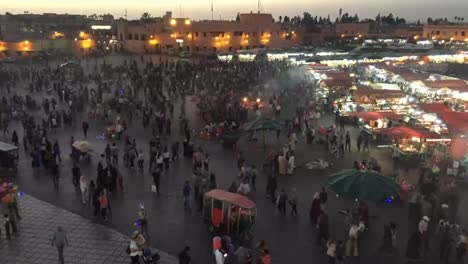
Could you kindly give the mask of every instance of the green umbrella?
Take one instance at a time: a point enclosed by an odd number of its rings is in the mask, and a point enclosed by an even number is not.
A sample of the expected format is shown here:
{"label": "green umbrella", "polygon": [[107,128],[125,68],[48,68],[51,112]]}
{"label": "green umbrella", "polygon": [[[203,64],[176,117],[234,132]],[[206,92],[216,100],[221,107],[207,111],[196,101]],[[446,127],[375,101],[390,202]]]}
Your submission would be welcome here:
{"label": "green umbrella", "polygon": [[267,118],[259,118],[257,119],[247,123],[243,126],[243,130],[251,132],[253,131],[264,130],[280,130],[282,126],[280,122]]}
{"label": "green umbrella", "polygon": [[265,148],[266,146],[265,137],[265,133],[264,132],[267,130],[281,130],[282,126],[280,122],[267,118],[259,118],[247,123],[242,127],[244,131],[250,132],[261,131],[263,132],[263,147]]}
{"label": "green umbrella", "polygon": [[340,195],[347,195],[360,200],[377,201],[382,201],[388,198],[399,196],[400,190],[400,186],[390,178],[382,175],[375,171],[369,170],[356,170],[344,170],[331,175],[331,179],[329,179],[328,184],[329,188]]}

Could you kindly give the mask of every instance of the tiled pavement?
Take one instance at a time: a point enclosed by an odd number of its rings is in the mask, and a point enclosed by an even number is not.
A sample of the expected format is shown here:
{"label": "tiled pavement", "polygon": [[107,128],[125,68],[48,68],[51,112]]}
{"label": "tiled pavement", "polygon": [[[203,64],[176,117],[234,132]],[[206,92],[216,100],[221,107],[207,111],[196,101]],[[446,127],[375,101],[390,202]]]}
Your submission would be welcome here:
{"label": "tiled pavement", "polygon": [[[78,215],[27,195],[18,198],[20,214],[22,218],[18,226],[19,232],[17,236],[12,236],[11,240],[7,240],[2,226],[2,235],[0,238],[0,263],[19,264],[39,263],[43,264],[47,263],[58,263],[58,256],[56,248],[51,245],[51,239],[58,225],[60,225],[67,231],[69,244],[64,250],[65,263],[84,263],[88,264],[101,263],[130,263],[130,259],[125,252],[129,242],[129,237],[118,232],[108,227],[93,223],[89,220]],[[176,258],[166,253],[159,251],[155,251],[162,256],[159,263],[164,264],[173,264],[177,263]]]}

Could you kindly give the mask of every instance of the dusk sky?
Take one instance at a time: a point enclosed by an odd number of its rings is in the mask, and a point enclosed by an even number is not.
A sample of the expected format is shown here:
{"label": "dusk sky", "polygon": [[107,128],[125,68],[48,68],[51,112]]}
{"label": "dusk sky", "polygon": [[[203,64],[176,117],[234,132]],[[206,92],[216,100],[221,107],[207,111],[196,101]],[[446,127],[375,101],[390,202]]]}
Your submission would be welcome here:
{"label": "dusk sky", "polygon": [[[235,1],[221,0],[192,0],[170,1],[144,0],[81,0],[77,1],[65,0],[34,0],[12,1],[2,0],[0,12],[22,13],[26,11],[33,13],[53,12],[58,13],[89,14],[111,13],[118,18],[124,15],[126,8],[130,19],[139,18],[143,12],[148,12],[154,16],[160,16],[166,11],[173,11],[174,16],[179,16],[181,7],[181,16],[197,19],[211,19],[211,3],[214,3],[214,18],[234,19],[237,12],[248,12],[257,10],[257,0],[239,0]],[[356,13],[362,18],[373,17],[378,13],[386,14],[390,12],[412,21],[419,19],[425,21],[428,16],[437,17],[446,17],[452,20],[454,16],[463,16],[468,7],[468,0],[394,0],[390,1],[372,0],[328,0],[324,1],[296,0],[285,1],[281,0],[262,1],[263,11],[273,14],[275,18],[286,15],[291,16],[307,11],[313,15],[325,16],[329,14],[333,19],[337,16],[339,7],[343,8],[343,12]]]}

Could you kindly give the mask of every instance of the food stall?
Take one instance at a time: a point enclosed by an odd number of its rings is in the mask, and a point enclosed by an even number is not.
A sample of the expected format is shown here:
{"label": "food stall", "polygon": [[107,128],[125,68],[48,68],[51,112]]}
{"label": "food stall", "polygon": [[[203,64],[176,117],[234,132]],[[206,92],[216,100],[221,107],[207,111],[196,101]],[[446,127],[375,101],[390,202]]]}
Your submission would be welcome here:
{"label": "food stall", "polygon": [[403,159],[410,159],[417,158],[424,155],[427,151],[428,146],[431,139],[440,139],[440,134],[430,131],[424,128],[419,127],[397,126],[396,127],[384,128],[375,130],[374,133],[384,136],[393,141],[392,148],[398,148],[400,155]]}
{"label": "food stall", "polygon": [[423,127],[431,131],[441,134],[447,134],[448,132],[447,128],[442,118],[442,114],[453,111],[443,103],[420,103],[413,108],[409,110],[407,115],[404,116],[403,121],[411,126]]}
{"label": "food stall", "polygon": [[374,111],[372,112],[351,112],[346,115],[350,118],[356,123],[363,126],[363,131],[371,135],[374,135],[374,130],[379,129],[390,127],[398,123],[397,121],[401,120],[402,116],[392,111]]}
{"label": "food stall", "polygon": [[442,80],[422,80],[413,82],[409,85],[414,94],[418,95],[422,100],[427,101],[431,100],[442,101],[452,98],[456,96],[460,93],[468,92],[468,85],[466,81],[458,79],[444,79]]}
{"label": "food stall", "polygon": [[398,110],[399,112],[406,111],[409,107],[407,103],[408,102],[406,94],[401,90],[399,85],[395,84],[379,83],[364,83],[356,85],[356,89],[352,91],[353,97],[356,103],[361,107],[367,111],[384,110]]}

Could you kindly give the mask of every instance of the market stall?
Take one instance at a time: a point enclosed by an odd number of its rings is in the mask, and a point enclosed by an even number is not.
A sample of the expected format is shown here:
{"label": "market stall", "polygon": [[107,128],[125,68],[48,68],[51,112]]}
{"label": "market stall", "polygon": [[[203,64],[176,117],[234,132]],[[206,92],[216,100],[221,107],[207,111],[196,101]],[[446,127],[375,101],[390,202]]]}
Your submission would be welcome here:
{"label": "market stall", "polygon": [[374,129],[380,129],[390,127],[398,123],[397,121],[401,120],[402,116],[401,115],[391,111],[375,111],[371,112],[351,112],[346,115],[352,119],[359,124],[363,126],[363,130],[369,134],[373,135]]}
{"label": "market stall", "polygon": [[407,115],[404,116],[403,121],[410,126],[422,127],[434,132],[441,134],[447,134],[448,132],[447,128],[442,118],[442,114],[453,111],[447,106],[443,103],[432,103],[426,104],[422,103],[417,105],[412,109],[409,110]]}
{"label": "market stall", "polygon": [[404,159],[410,159],[422,157],[426,154],[428,146],[428,139],[438,139],[441,137],[440,134],[430,131],[424,128],[418,127],[398,126],[396,127],[384,128],[375,130],[374,133],[385,136],[389,140],[393,141],[392,147],[393,149],[398,148],[400,155]]}
{"label": "market stall", "polygon": [[468,92],[468,85],[466,81],[458,79],[445,79],[443,80],[423,80],[412,82],[410,86],[413,92],[419,96],[422,100],[426,101],[430,100],[443,101],[451,98],[455,96],[460,93]]}
{"label": "market stall", "polygon": [[407,98],[406,94],[401,90],[399,85],[395,84],[379,83],[369,83],[367,84],[359,84],[355,86],[357,88],[352,93],[355,101],[358,105],[367,111],[384,110],[398,110],[399,112],[404,111],[408,109]]}

